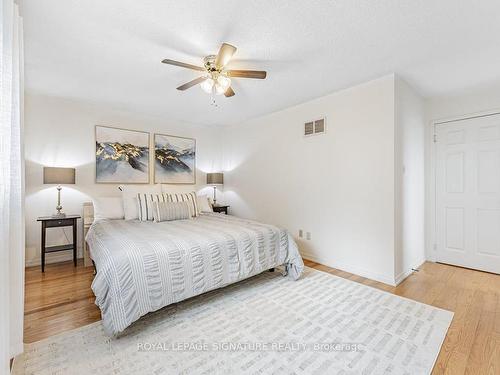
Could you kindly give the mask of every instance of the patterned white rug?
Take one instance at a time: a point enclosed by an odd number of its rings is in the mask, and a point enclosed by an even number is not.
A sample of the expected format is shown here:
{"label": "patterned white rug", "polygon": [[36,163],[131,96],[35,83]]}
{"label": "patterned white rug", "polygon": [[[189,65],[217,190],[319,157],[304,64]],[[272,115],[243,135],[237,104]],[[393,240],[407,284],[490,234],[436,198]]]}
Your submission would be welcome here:
{"label": "patterned white rug", "polygon": [[144,317],[128,329],[118,339],[105,337],[100,321],[26,346],[24,354],[15,359],[13,374],[273,374],[430,374],[454,313],[397,296],[307,267],[302,278],[294,282],[282,277],[279,273],[266,272],[258,276],[163,309]]}

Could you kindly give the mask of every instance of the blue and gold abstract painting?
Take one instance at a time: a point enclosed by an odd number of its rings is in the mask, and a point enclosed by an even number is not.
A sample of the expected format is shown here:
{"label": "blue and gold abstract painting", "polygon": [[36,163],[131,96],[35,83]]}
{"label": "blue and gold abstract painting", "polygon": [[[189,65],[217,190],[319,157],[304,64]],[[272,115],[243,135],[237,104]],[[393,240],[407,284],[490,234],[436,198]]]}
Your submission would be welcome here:
{"label": "blue and gold abstract painting", "polygon": [[149,133],[137,131],[101,126],[96,126],[96,183],[149,183]]}
{"label": "blue and gold abstract painting", "polygon": [[180,184],[195,184],[196,180],[196,172],[195,168],[196,154],[196,140],[192,138],[187,138],[168,135],[155,134],[154,142],[155,144],[155,183]]}

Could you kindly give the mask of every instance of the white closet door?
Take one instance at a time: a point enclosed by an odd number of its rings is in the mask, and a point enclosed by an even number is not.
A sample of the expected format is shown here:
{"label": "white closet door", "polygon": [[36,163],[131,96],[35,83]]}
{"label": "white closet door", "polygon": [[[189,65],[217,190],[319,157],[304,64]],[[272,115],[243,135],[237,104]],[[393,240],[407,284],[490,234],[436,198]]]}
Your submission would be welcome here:
{"label": "white closet door", "polygon": [[437,261],[500,274],[500,114],[452,122],[436,126],[436,219],[437,241]]}

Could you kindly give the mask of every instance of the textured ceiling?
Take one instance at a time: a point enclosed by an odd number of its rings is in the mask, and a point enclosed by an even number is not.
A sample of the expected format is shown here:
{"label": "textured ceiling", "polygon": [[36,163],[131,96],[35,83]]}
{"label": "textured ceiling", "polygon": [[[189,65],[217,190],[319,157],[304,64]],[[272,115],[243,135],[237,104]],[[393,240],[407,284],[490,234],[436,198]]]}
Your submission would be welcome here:
{"label": "textured ceiling", "polygon": [[[223,1],[155,0],[21,0],[25,37],[26,84],[28,92],[96,101],[130,108],[138,111],[201,124],[232,124],[309,100],[327,93],[393,72],[397,72],[425,96],[450,94],[500,81],[500,0],[376,0],[283,0]],[[267,80],[236,79],[233,86],[237,96],[230,98],[218,97],[218,108],[211,106],[210,97],[197,86],[183,93],[174,89],[179,85],[197,77],[197,72],[160,64],[161,59],[168,58],[199,65],[203,56],[216,52],[223,41],[236,45],[238,50],[229,68],[268,70]]]}

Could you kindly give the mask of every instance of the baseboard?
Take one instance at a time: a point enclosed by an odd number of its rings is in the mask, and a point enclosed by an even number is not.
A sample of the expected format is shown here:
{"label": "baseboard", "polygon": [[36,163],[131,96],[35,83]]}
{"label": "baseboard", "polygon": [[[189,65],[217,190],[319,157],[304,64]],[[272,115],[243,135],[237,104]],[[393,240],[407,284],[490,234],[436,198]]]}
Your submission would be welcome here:
{"label": "baseboard", "polygon": [[396,276],[396,280],[395,278],[396,285],[398,285],[414,272],[414,270],[419,268],[426,260],[424,259],[416,263],[414,266],[407,270],[402,272]]}
{"label": "baseboard", "polygon": [[301,251],[302,256],[305,258],[321,264],[360,276],[392,286],[396,286],[397,285],[394,279],[386,275],[382,275],[353,265],[337,261],[333,263],[329,260],[316,256],[305,251]]}
{"label": "baseboard", "polygon": [[[73,254],[66,254],[62,253],[56,254],[52,253],[54,254],[49,254],[46,255],[45,264],[60,263],[58,262],[72,261],[73,259]],[[26,260],[25,265],[25,267],[41,266],[41,261],[39,257],[30,260]],[[83,257],[78,254],[77,255],[77,259],[83,259]],[[50,255],[50,259],[49,256]]]}
{"label": "baseboard", "polygon": [[412,269],[411,269],[402,272],[396,276],[395,281],[396,286],[398,285],[414,272]]}

